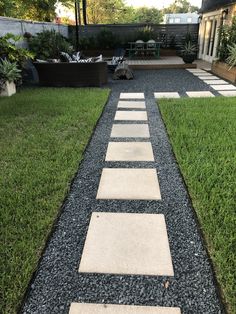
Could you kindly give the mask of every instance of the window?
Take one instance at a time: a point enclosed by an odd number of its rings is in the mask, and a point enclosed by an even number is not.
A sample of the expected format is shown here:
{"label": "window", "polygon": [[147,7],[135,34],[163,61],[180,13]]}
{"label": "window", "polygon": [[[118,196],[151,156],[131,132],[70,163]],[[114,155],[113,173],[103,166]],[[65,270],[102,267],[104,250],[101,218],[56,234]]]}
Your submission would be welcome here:
{"label": "window", "polygon": [[188,18],[187,19],[187,23],[192,23],[192,18],[190,17]]}
{"label": "window", "polygon": [[179,18],[175,18],[175,23],[180,23],[181,21],[181,19]]}
{"label": "window", "polygon": [[169,18],[169,23],[174,23],[174,19],[173,18]]}

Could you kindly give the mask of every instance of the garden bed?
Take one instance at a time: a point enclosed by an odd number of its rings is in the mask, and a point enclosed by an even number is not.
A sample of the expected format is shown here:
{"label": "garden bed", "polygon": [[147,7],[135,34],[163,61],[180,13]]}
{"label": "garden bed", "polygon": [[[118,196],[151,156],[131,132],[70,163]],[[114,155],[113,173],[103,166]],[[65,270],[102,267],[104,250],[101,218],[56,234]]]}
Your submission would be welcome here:
{"label": "garden bed", "polygon": [[233,67],[231,70],[229,65],[223,62],[213,62],[211,71],[215,74],[227,80],[233,82],[231,83],[236,83],[236,67]]}

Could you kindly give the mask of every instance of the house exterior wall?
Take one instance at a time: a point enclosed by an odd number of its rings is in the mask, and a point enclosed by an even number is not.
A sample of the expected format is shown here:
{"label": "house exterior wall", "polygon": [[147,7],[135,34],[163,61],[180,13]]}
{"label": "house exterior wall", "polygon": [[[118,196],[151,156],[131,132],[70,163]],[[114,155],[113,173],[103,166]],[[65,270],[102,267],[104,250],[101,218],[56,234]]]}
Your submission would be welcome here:
{"label": "house exterior wall", "polygon": [[202,3],[201,12],[206,13],[204,12],[214,11],[219,9],[225,6],[230,6],[236,2],[235,0],[203,0]]}
{"label": "house exterior wall", "polygon": [[198,24],[199,20],[198,22],[199,15],[196,13],[182,13],[178,14],[165,14],[164,16],[164,20],[163,24]]}
{"label": "house exterior wall", "polygon": [[[234,16],[236,16],[236,1],[217,1],[219,0],[211,1],[203,1],[201,10],[202,14],[203,12],[201,22],[199,28],[199,58],[209,62],[212,62],[217,56],[217,50],[219,42],[219,28],[223,25],[231,25]],[[225,19],[223,19],[222,12],[226,9],[228,9],[228,13]],[[208,8],[215,8],[209,11]]]}

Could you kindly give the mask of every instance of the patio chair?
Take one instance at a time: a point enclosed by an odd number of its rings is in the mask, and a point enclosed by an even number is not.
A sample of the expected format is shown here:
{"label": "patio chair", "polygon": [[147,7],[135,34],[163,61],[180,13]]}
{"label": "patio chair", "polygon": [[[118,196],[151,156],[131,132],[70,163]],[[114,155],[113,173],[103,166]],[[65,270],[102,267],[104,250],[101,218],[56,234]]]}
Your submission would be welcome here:
{"label": "patio chair", "polygon": [[147,54],[150,55],[155,55],[156,53],[156,42],[154,40],[150,39],[151,40],[148,40],[146,44],[147,48]]}
{"label": "patio chair", "polygon": [[144,48],[145,44],[143,40],[137,40],[135,43],[135,54],[138,55],[140,55],[138,54],[144,55]]}

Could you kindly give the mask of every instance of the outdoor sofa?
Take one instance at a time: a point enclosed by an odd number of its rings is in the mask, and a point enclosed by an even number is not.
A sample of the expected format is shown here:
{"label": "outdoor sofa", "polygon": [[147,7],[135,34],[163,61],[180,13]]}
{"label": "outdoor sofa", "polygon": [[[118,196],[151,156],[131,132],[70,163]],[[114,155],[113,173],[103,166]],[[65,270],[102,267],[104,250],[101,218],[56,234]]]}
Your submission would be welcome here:
{"label": "outdoor sofa", "polygon": [[99,87],[107,83],[108,79],[107,63],[102,61],[103,62],[90,62],[86,63],[62,62],[53,63],[49,62],[33,62],[37,70],[39,78],[39,84],[43,86],[62,87]]}

